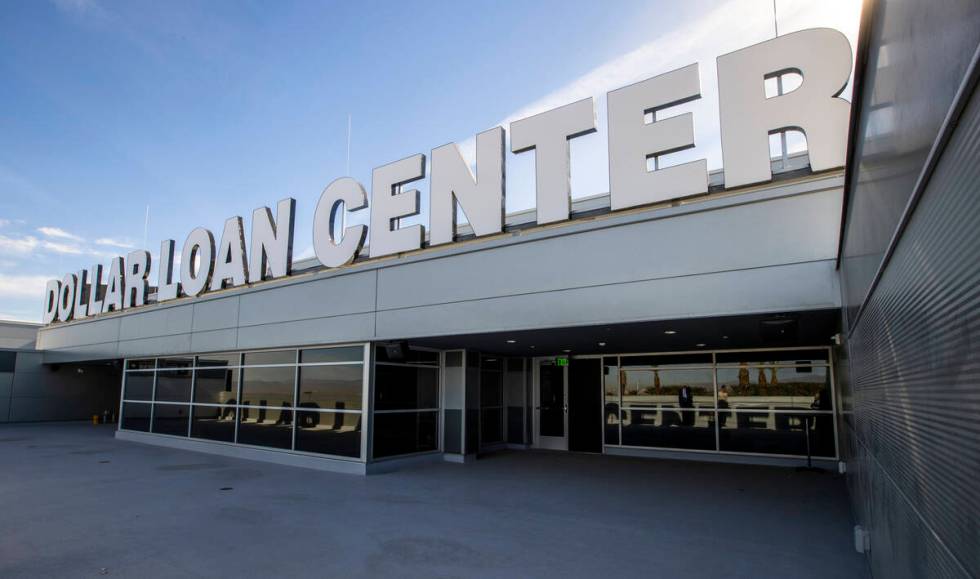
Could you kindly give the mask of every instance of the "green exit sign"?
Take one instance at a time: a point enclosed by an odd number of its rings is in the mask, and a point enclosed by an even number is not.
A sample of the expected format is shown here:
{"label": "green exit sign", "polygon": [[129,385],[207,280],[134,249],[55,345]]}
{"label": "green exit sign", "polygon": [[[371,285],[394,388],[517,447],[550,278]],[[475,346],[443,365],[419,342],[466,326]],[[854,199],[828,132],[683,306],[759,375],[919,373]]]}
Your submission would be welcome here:
{"label": "green exit sign", "polygon": [[560,366],[566,366],[570,363],[567,357],[563,357],[561,358],[556,358],[555,361],[555,365]]}

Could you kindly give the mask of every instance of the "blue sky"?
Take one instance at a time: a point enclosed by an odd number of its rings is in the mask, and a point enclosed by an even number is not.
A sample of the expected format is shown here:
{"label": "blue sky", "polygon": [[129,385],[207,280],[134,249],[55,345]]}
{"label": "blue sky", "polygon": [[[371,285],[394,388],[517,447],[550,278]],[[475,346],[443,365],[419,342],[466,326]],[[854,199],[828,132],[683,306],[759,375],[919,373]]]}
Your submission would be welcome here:
{"label": "blue sky", "polygon": [[[677,155],[677,161],[707,156],[710,168],[720,167],[714,57],[773,36],[771,0],[616,2],[169,2],[65,0],[5,2],[0,20],[0,319],[40,321],[44,282],[143,246],[155,255],[161,239],[174,238],[179,246],[192,228],[204,225],[219,235],[225,218],[240,214],[248,224],[253,209],[292,195],[297,201],[295,254],[310,255],[312,213],[322,188],[347,172],[347,121],[352,118],[350,174],[370,188],[371,168],[454,141],[471,155],[473,134],[589,95],[597,98],[600,132],[572,141],[573,197],[607,192],[604,92],[699,61],[704,98],[676,109],[695,112],[697,148]],[[855,43],[860,3],[855,0],[777,0],[780,33],[822,25],[840,29]],[[533,206],[533,154],[507,154],[508,212]],[[425,210],[428,184],[419,183]]]}

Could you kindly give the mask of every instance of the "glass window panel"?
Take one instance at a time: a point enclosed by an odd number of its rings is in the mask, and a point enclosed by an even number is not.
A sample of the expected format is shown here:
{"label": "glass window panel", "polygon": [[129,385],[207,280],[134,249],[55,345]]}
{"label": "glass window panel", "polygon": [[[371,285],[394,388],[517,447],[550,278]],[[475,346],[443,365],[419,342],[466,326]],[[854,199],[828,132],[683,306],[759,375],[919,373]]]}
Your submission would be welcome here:
{"label": "glass window panel", "polygon": [[835,455],[834,442],[833,419],[832,414],[784,413],[742,410],[725,412],[726,417],[719,417],[719,435],[721,450],[726,451],[806,456],[808,432],[812,456],[831,457]]}
{"label": "glass window panel", "polygon": [[299,410],[297,414],[296,450],[317,453],[351,457],[359,457],[360,453],[362,417],[360,413],[342,413]]}
{"label": "glass window panel", "polygon": [[668,408],[710,408],[714,409],[714,384],[711,368],[682,370],[670,369],[653,369],[621,368],[622,403],[625,407],[641,405]]}
{"label": "glass window panel", "polygon": [[438,408],[438,368],[423,367],[393,366],[378,364],[375,368],[375,409],[380,410],[404,410],[428,408]]}
{"label": "glass window panel", "polygon": [[503,374],[499,371],[491,371],[484,369],[481,371],[480,388],[480,403],[481,407],[498,407],[503,405]]}
{"label": "glass window panel", "polygon": [[159,358],[157,368],[160,369],[171,369],[188,368],[193,366],[193,358],[189,357],[174,357],[170,358]]}
{"label": "glass window panel", "polygon": [[283,366],[285,367],[242,368],[242,391],[241,398],[243,404],[250,404],[254,406],[293,406],[295,366]]}
{"label": "glass window panel", "polygon": [[239,411],[238,442],[244,444],[277,448],[290,449],[292,444],[292,423],[293,411],[288,409],[274,409],[241,407]]}
{"label": "glass window panel", "polygon": [[122,429],[147,432],[150,430],[150,414],[151,404],[147,403],[124,403],[121,422],[120,426]]}
{"label": "glass window panel", "polygon": [[247,352],[244,355],[244,365],[262,365],[285,364],[294,364],[296,361],[296,350],[283,350],[279,351]]}
{"label": "glass window panel", "polygon": [[225,404],[230,403],[235,404],[237,395],[239,368],[208,368],[206,369],[197,369],[195,375],[196,383],[194,391],[194,401],[198,403]]}
{"label": "glass window panel", "polygon": [[378,414],[374,416],[374,447],[373,456],[377,458],[397,455],[436,450],[438,447],[437,443],[438,421],[437,412],[411,412]]}
{"label": "glass window panel", "polygon": [[154,404],[152,432],[160,434],[164,434],[180,436],[187,436],[189,413],[189,406],[182,405]]}
{"label": "glass window panel", "polygon": [[236,416],[236,410],[234,406],[230,405],[223,407],[194,405],[192,410],[191,425],[191,437],[226,442],[233,442]]}
{"label": "glass window panel", "polygon": [[675,408],[653,409],[625,408],[622,412],[622,445],[681,449],[716,450],[714,419],[714,410],[680,410]]}
{"label": "glass window panel", "polygon": [[311,366],[303,366],[299,368],[299,387],[300,405],[307,408],[358,410],[362,408],[363,385],[363,364],[352,364],[350,365]]}
{"label": "glass window panel", "polygon": [[154,372],[130,372],[125,374],[125,384],[124,399],[131,400],[152,400],[152,396]]}
{"label": "glass window panel", "polygon": [[621,360],[620,364],[625,367],[632,366],[655,366],[659,367],[674,366],[685,366],[708,365],[712,364],[712,358],[711,354],[670,354],[668,355],[645,355],[621,356]]}
{"label": "glass window panel", "polygon": [[620,445],[619,435],[620,393],[619,383],[620,375],[619,368],[615,364],[617,359],[613,357],[604,359],[604,366],[603,375],[605,406],[604,415],[605,444]]}
{"label": "glass window panel", "polygon": [[182,370],[157,371],[157,381],[155,399],[157,401],[180,402],[190,402],[191,390],[192,372],[189,368]]}
{"label": "glass window panel", "polygon": [[127,363],[126,368],[130,370],[143,369],[151,369],[155,368],[156,359],[140,359],[138,360],[128,360]]}
{"label": "glass window panel", "polygon": [[827,364],[829,360],[829,352],[825,349],[815,349],[811,350],[769,351],[743,352],[723,352],[716,354],[716,360],[718,364],[777,364],[781,365],[794,364]]}
{"label": "glass window panel", "polygon": [[[378,346],[376,349],[376,361],[383,362],[420,364],[439,365],[439,353],[431,351],[419,350],[410,347],[394,348],[390,351],[384,346]],[[478,360],[478,356],[471,357]],[[399,351],[401,355],[398,355]]]}
{"label": "glass window panel", "polygon": [[15,371],[16,360],[17,356],[15,351],[0,351],[0,372],[11,373]]}
{"label": "glass window panel", "polygon": [[487,444],[503,442],[503,413],[502,408],[485,408],[481,410],[481,419],[480,423],[482,444]]}
{"label": "glass window panel", "polygon": [[240,365],[240,353],[218,353],[214,354],[201,355],[197,357],[197,366],[202,367],[217,367],[236,366]]}
{"label": "glass window panel", "polygon": [[719,405],[730,408],[777,410],[832,410],[832,401],[830,393],[829,368],[825,366],[788,367],[768,366],[743,366],[728,368],[719,368],[717,372]]}
{"label": "glass window panel", "polygon": [[350,347],[320,348],[316,349],[308,349],[300,351],[300,361],[303,363],[315,363],[338,362],[363,361],[364,348],[360,346],[352,346]]}
{"label": "glass window panel", "polygon": [[501,371],[503,366],[502,358],[497,357],[483,357],[481,364],[482,369],[490,371],[491,370]]}

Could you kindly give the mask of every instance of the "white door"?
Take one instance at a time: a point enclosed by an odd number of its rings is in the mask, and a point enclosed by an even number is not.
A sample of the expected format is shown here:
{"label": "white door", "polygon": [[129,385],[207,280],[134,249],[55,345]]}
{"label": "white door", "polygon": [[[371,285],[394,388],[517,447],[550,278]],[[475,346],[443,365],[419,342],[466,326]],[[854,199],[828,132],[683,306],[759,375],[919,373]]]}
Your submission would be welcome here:
{"label": "white door", "polygon": [[534,358],[533,391],[534,416],[533,441],[535,447],[556,450],[568,450],[568,412],[567,365],[558,365],[555,358]]}

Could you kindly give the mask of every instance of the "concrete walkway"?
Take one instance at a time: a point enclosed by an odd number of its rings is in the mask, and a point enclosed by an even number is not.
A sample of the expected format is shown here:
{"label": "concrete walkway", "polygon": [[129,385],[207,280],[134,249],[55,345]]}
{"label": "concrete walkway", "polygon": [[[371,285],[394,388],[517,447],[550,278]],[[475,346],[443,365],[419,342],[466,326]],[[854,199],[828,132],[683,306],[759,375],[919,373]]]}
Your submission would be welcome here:
{"label": "concrete walkway", "polygon": [[71,423],[0,426],[0,577],[307,577],[639,577],[866,578],[865,559],[853,551],[851,521],[842,478],[826,473],[800,473],[787,469],[535,452],[506,452],[465,465],[445,463],[367,477],[326,473],[117,441],[110,428]]}

